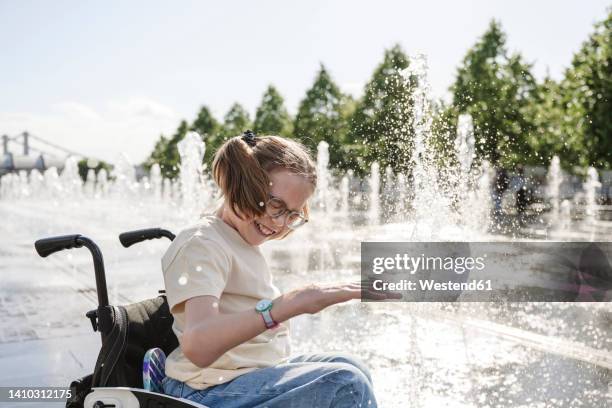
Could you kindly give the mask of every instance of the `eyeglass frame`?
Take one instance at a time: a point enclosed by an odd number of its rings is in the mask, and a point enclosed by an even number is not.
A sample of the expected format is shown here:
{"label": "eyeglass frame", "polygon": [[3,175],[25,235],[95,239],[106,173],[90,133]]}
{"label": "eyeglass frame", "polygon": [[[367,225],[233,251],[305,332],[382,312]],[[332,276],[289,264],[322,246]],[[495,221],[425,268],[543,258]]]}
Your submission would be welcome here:
{"label": "eyeglass frame", "polygon": [[[309,221],[304,211],[298,212],[287,208],[287,204],[281,199],[270,194],[268,194],[269,197],[265,204],[265,212],[270,218],[275,219],[284,216],[283,226],[287,226],[290,230],[295,230],[301,227]],[[273,215],[268,211],[269,204],[272,200],[276,200],[283,204],[284,209],[278,214]],[[296,214],[302,221],[298,226],[292,227],[286,223],[291,215]]]}

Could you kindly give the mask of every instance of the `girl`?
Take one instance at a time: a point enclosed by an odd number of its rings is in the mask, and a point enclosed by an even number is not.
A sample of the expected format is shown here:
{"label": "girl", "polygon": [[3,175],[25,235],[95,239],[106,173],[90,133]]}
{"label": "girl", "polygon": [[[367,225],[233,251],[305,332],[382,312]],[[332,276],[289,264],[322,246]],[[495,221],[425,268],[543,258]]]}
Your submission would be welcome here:
{"label": "girl", "polygon": [[169,355],[166,362],[166,377],[162,383],[166,394],[191,400],[210,407],[376,407],[370,375],[362,363],[348,356],[329,354],[305,355],[289,358],[289,318],[305,313],[317,313],[328,306],[360,297],[359,284],[312,285],[282,295],[274,285],[266,262],[258,246],[267,241],[283,238],[309,221],[307,201],[316,188],[315,166],[305,147],[295,141],[275,136],[258,137],[248,130],[244,135],[229,139],[215,154],[212,170],[214,178],[223,195],[223,205],[213,214],[204,216],[198,224],[181,232],[172,243],[162,260],[167,299],[174,318],[173,329],[181,345]]}

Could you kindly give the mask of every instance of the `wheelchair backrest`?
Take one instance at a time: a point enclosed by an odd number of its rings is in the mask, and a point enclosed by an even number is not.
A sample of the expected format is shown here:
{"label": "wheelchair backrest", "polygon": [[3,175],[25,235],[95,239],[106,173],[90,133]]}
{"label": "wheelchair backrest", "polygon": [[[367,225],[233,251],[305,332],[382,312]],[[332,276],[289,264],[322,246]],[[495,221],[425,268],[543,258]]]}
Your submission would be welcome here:
{"label": "wheelchair backrest", "polygon": [[155,298],[124,306],[112,306],[113,324],[107,340],[100,351],[93,374],[92,387],[109,387],[120,386],[138,388],[143,388],[142,368],[144,355],[148,349],[160,347],[167,356],[178,347],[178,341],[172,329],[173,319],[165,296],[159,296]]}

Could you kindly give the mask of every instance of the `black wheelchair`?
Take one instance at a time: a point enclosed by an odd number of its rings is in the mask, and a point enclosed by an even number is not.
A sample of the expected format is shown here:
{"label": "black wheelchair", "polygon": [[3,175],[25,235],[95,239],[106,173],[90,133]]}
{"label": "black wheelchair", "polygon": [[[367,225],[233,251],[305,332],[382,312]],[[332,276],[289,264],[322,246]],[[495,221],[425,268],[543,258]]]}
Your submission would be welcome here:
{"label": "black wheelchair", "polygon": [[[86,313],[86,317],[90,319],[93,330],[101,333],[102,346],[92,373],[73,381],[70,385],[71,395],[66,404],[66,408],[207,408],[203,405],[144,389],[143,382],[143,360],[147,350],[159,348],[167,355],[179,346],[178,340],[172,330],[173,318],[170,312],[164,290],[159,291],[159,296],[129,305],[119,306],[109,305],[103,256],[99,248],[91,239],[78,234],[45,238],[35,242],[35,249],[42,258],[62,250],[85,247],[91,252],[93,259],[98,300],[98,308]],[[119,237],[121,244],[126,248],[139,242],[165,237],[172,240],[176,237],[172,232],[159,228],[153,228],[122,233]]]}

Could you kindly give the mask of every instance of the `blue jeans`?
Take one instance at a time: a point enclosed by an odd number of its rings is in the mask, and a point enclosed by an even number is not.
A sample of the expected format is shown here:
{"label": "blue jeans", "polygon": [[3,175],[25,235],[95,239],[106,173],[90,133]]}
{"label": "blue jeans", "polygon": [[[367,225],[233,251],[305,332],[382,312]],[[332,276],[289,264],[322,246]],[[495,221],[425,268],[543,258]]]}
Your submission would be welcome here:
{"label": "blue jeans", "polygon": [[373,392],[371,377],[363,363],[348,355],[328,353],[304,355],[292,358],[286,363],[266,368],[258,369],[238,377],[226,383],[210,387],[203,390],[196,390],[183,383],[167,376],[163,381],[164,394],[187,399],[214,408],[236,408],[240,407],[267,408],[313,408],[339,408],[352,407],[376,408],[377,404]]}

